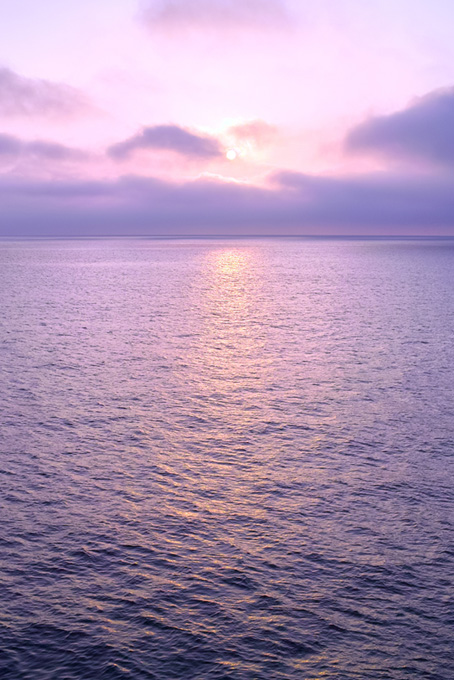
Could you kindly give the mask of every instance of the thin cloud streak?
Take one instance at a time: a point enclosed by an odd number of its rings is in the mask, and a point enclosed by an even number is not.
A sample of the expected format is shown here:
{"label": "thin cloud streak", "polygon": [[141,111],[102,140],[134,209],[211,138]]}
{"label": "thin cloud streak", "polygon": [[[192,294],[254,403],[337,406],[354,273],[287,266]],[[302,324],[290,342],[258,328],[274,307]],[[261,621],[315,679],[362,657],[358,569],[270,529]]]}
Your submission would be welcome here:
{"label": "thin cloud streak", "polygon": [[285,26],[290,24],[290,18],[285,3],[281,0],[152,0],[145,5],[142,15],[143,20],[152,29],[183,29],[187,28],[205,30],[209,28],[237,28],[246,27],[250,29],[261,30]]}
{"label": "thin cloud streak", "polygon": [[91,107],[89,100],[82,92],[68,85],[41,79],[29,78],[20,75],[8,68],[2,67],[0,71],[0,116],[7,117],[71,117],[83,114],[89,111]]}
{"label": "thin cloud streak", "polygon": [[38,140],[26,141],[12,135],[6,134],[0,134],[0,158],[6,158],[9,160],[16,160],[20,158],[36,158],[41,160],[61,162],[68,161],[81,161],[88,158],[88,154],[81,150],[69,147],[52,141]]}
{"label": "thin cloud streak", "polygon": [[0,157],[5,156],[17,156],[21,152],[22,148],[22,141],[16,137],[12,135],[6,134],[0,134]]}

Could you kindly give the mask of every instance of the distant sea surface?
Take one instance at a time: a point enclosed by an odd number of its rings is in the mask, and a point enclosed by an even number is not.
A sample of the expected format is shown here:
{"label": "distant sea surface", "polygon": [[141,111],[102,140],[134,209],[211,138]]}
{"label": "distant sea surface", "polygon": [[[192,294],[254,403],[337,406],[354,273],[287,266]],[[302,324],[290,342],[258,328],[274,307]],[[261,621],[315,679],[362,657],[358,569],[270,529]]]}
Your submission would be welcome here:
{"label": "distant sea surface", "polygon": [[105,240],[0,242],[0,556],[0,677],[4,680],[448,680],[454,677],[454,514],[454,240],[286,240]]}

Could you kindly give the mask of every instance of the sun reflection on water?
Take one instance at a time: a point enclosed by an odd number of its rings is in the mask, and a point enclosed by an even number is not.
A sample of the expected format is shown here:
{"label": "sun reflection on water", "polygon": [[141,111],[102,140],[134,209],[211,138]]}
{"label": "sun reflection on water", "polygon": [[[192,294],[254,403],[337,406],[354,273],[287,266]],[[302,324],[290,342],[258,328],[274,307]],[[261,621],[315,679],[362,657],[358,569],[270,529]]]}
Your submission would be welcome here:
{"label": "sun reflection on water", "polygon": [[[272,366],[267,349],[267,320],[271,313],[269,308],[272,302],[263,292],[263,259],[259,250],[250,246],[213,249],[205,254],[201,275],[194,283],[193,298],[196,302],[197,331],[193,336],[184,379],[188,411],[192,414],[190,429],[181,433],[192,453],[191,474],[196,475],[200,493],[197,500],[198,512],[217,517],[228,526],[229,518],[243,510],[245,478],[248,485],[260,482],[261,469],[254,463],[260,447],[251,448],[249,444],[268,416],[270,408],[265,398],[272,373]],[[248,511],[256,523],[256,530],[266,519],[266,510],[258,505],[252,504]],[[224,539],[239,549],[243,539],[230,535]],[[221,490],[228,483],[228,496]],[[211,471],[210,475],[204,474],[208,466]],[[191,387],[188,398],[188,381]]]}
{"label": "sun reflection on water", "polygon": [[[239,389],[246,386],[249,381],[262,379],[263,375],[266,328],[262,322],[263,318],[268,316],[268,310],[264,309],[269,303],[262,294],[261,264],[254,249],[250,248],[231,248],[209,253],[204,271],[204,279],[201,291],[202,324],[200,340],[204,371],[210,371],[206,375],[212,381],[218,381],[217,388],[222,390],[228,384],[231,389]],[[224,387],[219,382],[225,381]]]}
{"label": "sun reflection on water", "polygon": [[241,272],[247,265],[251,258],[251,254],[250,251],[241,250],[237,248],[224,250],[220,252],[214,252],[211,259],[218,271],[224,274],[230,275]]}

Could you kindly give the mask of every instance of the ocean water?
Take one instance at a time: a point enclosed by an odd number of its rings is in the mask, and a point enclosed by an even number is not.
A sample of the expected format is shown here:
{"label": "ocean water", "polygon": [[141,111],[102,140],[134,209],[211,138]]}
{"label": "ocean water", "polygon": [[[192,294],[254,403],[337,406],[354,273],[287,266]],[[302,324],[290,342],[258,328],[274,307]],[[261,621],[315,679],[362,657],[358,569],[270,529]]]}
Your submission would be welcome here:
{"label": "ocean water", "polygon": [[454,677],[453,535],[454,402],[454,240],[282,240],[226,241],[29,241],[0,243],[0,492],[0,677],[4,680],[280,680],[415,680],[448,680]]}

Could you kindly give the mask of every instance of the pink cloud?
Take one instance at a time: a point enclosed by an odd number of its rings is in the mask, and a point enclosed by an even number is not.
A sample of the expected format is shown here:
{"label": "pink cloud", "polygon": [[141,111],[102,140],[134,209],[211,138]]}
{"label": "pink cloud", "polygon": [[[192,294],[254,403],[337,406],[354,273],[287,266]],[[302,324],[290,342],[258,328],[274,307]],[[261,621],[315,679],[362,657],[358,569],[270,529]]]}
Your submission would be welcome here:
{"label": "pink cloud", "polygon": [[276,127],[261,120],[255,120],[230,127],[228,131],[234,138],[240,142],[251,142],[258,146],[265,146],[277,135],[278,131]]}

